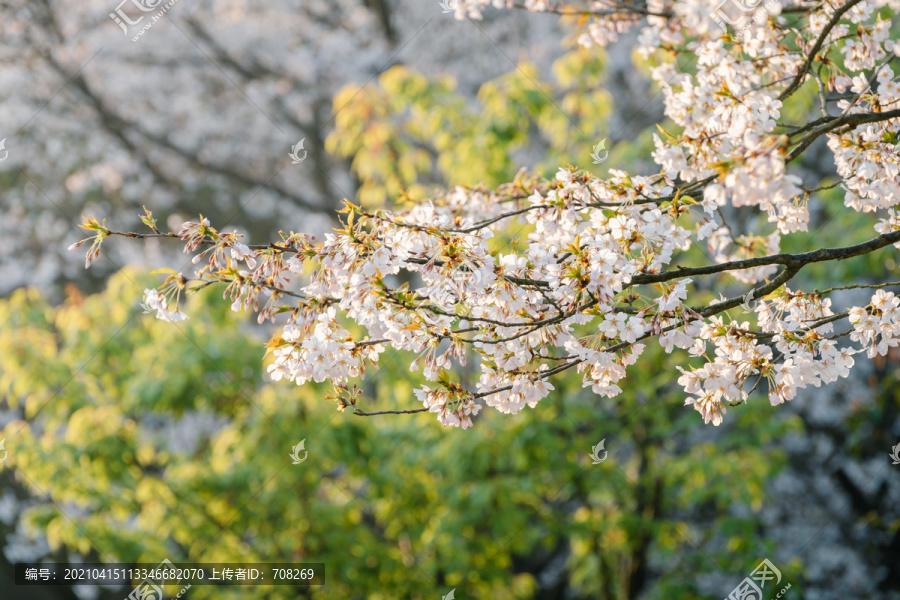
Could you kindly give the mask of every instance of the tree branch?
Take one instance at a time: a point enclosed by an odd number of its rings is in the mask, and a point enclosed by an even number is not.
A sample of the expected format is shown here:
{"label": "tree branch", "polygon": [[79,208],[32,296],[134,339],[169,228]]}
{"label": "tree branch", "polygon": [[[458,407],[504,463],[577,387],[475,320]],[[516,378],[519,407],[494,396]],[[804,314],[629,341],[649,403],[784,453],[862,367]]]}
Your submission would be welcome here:
{"label": "tree branch", "polygon": [[812,64],[822,47],[828,35],[845,13],[853,7],[863,1],[861,0],[850,0],[836,11],[823,29],[815,43],[807,56],[807,58],[795,77],[785,90],[784,89],[777,99],[783,101],[797,90],[802,83]]}

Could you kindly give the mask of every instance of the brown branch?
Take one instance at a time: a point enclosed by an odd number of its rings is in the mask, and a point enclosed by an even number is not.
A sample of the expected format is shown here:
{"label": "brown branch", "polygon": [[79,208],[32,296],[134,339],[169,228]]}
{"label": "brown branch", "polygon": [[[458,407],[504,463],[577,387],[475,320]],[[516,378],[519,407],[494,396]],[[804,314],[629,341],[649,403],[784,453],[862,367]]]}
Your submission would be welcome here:
{"label": "brown branch", "polygon": [[900,231],[894,231],[853,246],[833,248],[826,248],[808,252],[795,254],[779,254],[722,263],[701,267],[676,269],[655,274],[639,275],[632,277],[631,283],[635,285],[665,282],[679,278],[720,273],[724,271],[741,270],[776,264],[799,267],[811,263],[835,260],[842,260],[868,253],[894,243],[900,242]]}
{"label": "brown branch", "polygon": [[[650,11],[645,8],[622,2],[614,2],[620,8],[601,10],[585,8],[583,9],[563,10],[559,8],[552,7],[548,7],[540,11],[529,11],[532,12],[541,12],[559,15],[560,16],[624,16],[631,15],[654,16],[664,18],[671,18],[675,15],[671,11],[667,11],[660,13]],[[524,10],[530,10],[525,5],[517,4],[512,4],[513,8]]]}
{"label": "brown branch", "polygon": [[[811,263],[835,260],[842,260],[865,254],[889,245],[900,242],[900,230],[884,234],[853,246],[821,249],[797,254],[778,254],[689,268],[679,267],[675,269],[653,274],[637,274],[631,278],[630,285],[639,285],[661,283],[681,278],[722,273],[727,271],[742,270],[771,265],[800,266]],[[179,238],[175,233],[157,234],[145,234],[118,232],[106,229],[108,234],[140,239],[149,238]],[[547,281],[508,276],[502,276],[506,280],[519,286],[550,287]],[[444,261],[421,258],[409,258],[405,261],[412,264],[443,266]],[[283,252],[291,249],[270,244],[249,246],[252,249],[269,249]],[[215,241],[204,239],[201,243],[212,245]]]}
{"label": "brown branch", "polygon": [[428,411],[428,408],[423,408],[400,410],[387,410],[370,412],[362,411],[361,409],[354,407],[354,415],[359,416],[373,416],[389,414],[410,414],[424,412]]}
{"label": "brown branch", "polygon": [[861,0],[850,0],[836,11],[823,29],[808,55],[806,60],[793,80],[783,92],[779,95],[778,100],[784,100],[796,91],[802,83],[812,64],[822,47],[828,35],[842,17],[847,12],[853,7],[863,1]]}
{"label": "brown branch", "polygon": [[[754,297],[761,297],[774,291],[793,277],[803,266],[787,267],[771,282],[754,290]],[[614,352],[629,347],[640,341],[677,328],[689,322],[693,322],[698,319],[692,320],[674,324],[655,332],[648,332],[636,338],[635,342],[622,342],[604,349],[603,352]],[[737,296],[708,307],[698,313],[702,318],[713,315],[738,305],[743,301],[743,296]],[[535,379],[544,379],[584,362],[582,359],[577,359],[549,370],[540,372]],[[479,398],[504,391],[512,390],[512,384],[479,393],[473,393],[473,398]]]}
{"label": "brown branch", "polygon": [[855,113],[847,114],[834,117],[829,120],[820,119],[812,123],[821,123],[820,125],[812,127],[810,131],[788,155],[785,162],[791,162],[796,158],[811,144],[822,135],[844,127],[851,128],[862,124],[885,121],[895,118],[900,118],[900,108],[890,111],[883,112]]}

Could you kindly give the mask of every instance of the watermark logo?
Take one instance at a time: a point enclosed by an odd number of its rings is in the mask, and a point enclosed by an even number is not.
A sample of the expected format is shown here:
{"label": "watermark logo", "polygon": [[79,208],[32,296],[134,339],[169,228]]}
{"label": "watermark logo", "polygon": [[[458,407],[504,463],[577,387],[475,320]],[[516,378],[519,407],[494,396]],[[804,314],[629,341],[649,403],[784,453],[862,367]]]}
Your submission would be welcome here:
{"label": "watermark logo", "polygon": [[[592,460],[592,464],[599,464],[603,462],[607,459],[608,453],[605,449],[605,438],[596,445],[592,447],[592,451],[590,455]],[[599,455],[602,451],[602,457]]]}
{"label": "watermark logo", "polygon": [[8,451],[6,451],[4,446],[5,442],[5,438],[1,440],[0,441],[0,463],[3,463],[6,459],[8,455]]}
{"label": "watermark logo", "polygon": [[[305,137],[292,147],[289,155],[292,160],[292,164],[298,164],[302,162],[307,156],[307,152],[304,148]],[[303,155],[299,157],[299,151],[303,150]]]}
{"label": "watermark logo", "polygon": [[594,164],[600,164],[607,160],[609,152],[606,149],[606,137],[599,142],[599,143],[594,146],[591,155]]}
{"label": "watermark logo", "polygon": [[[305,438],[299,442],[299,443],[292,447],[292,452],[290,456],[294,462],[291,464],[299,464],[305,461],[308,455],[308,451],[305,450]],[[302,451],[302,457],[299,455]]]}
{"label": "watermark logo", "polygon": [[[714,11],[713,20],[720,26],[723,31],[727,31],[727,24],[737,29],[737,26],[744,25],[741,29],[737,31],[739,35],[748,29],[750,24],[760,19],[755,15],[749,18],[749,22],[744,23],[746,16],[756,12],[763,0],[722,0],[718,5]],[[767,15],[776,15],[781,13],[781,5],[775,0],[767,0],[764,7]]]}
{"label": "watermark logo", "polygon": [[[900,464],[900,443],[892,447],[892,452],[890,455],[892,459],[892,464],[895,465]],[[0,441],[0,449],[2,449],[2,441]],[[0,459],[0,462],[2,462],[2,459]]]}
{"label": "watermark logo", "polygon": [[[177,572],[176,566],[168,559],[164,559],[155,569],[150,571],[150,576],[135,587],[124,600],[164,600],[164,595],[160,586],[155,583],[158,581],[162,583],[168,580],[172,580]],[[187,584],[174,598],[179,599],[191,588],[191,584]]]}
{"label": "watermark logo", "polygon": [[[779,585],[782,578],[780,570],[775,567],[768,559],[764,559],[749,576],[744,579],[728,596],[725,600],[763,600],[763,590],[768,582],[774,580],[774,586]],[[789,584],[774,597],[781,598],[786,591],[792,586]]]}
{"label": "watermark logo", "polygon": [[[163,0],[123,0],[116,8],[115,12],[109,14],[110,17],[123,31],[127,36],[129,33],[129,26],[139,25],[147,15],[149,21],[142,25],[140,29],[131,39],[132,43],[138,41],[144,34],[148,30],[165,15],[168,10],[175,5],[178,0],[170,0],[160,7]],[[122,6],[131,3],[139,12],[133,12],[134,19],[128,16]],[[150,13],[156,10],[156,14],[151,15],[139,14],[142,13]]]}
{"label": "watermark logo", "polygon": [[163,594],[161,588],[150,581],[145,581],[138,584],[126,598],[125,600],[163,600]]}
{"label": "watermark logo", "polygon": [[446,595],[442,596],[442,600],[454,600],[455,598],[455,588],[454,588]]}
{"label": "watermark logo", "polygon": [[439,4],[442,9],[442,13],[454,13],[458,5],[458,0],[439,0]]}
{"label": "watermark logo", "polygon": [[[160,587],[155,583],[155,579],[148,577],[136,586],[126,598],[125,600],[163,600],[163,593]],[[158,570],[174,568],[174,564],[168,559],[164,559],[156,569]]]}
{"label": "watermark logo", "polygon": [[4,162],[8,157],[9,152],[6,150],[5,146],[6,138],[3,138],[0,142],[0,163]]}
{"label": "watermark logo", "polygon": [[744,312],[749,313],[753,313],[758,305],[759,303],[759,298],[754,298],[755,288],[743,296],[743,301],[740,305]]}
{"label": "watermark logo", "polygon": [[127,16],[123,8],[123,5],[130,3],[136,7],[140,11],[144,13],[150,12],[154,10],[162,0],[133,0],[123,0],[116,8],[115,12],[109,14],[110,18],[118,25],[122,28],[123,32],[128,35],[128,25],[136,25],[142,21],[144,17],[143,15],[139,16],[135,21]]}

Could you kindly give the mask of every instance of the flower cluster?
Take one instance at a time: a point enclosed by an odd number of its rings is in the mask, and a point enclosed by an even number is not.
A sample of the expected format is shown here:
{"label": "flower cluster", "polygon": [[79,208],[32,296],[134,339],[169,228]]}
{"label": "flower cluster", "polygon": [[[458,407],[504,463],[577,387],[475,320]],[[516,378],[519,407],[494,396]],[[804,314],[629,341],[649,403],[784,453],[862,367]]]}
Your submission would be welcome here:
{"label": "flower cluster", "polygon": [[735,405],[747,400],[749,392],[744,385],[751,380],[768,380],[769,401],[773,406],[795,397],[797,391],[811,385],[817,387],[848,375],[854,363],[852,356],[857,350],[839,347],[824,335],[832,331],[830,300],[817,295],[791,291],[785,287],[771,298],[760,302],[755,310],[760,332],[751,331],[749,321],[725,323],[720,317],[713,317],[700,328],[692,354],[706,356],[706,345],[712,342],[715,356],[699,369],[688,372],[682,369],[679,382],[690,396],[686,402],[700,412],[706,422],[721,423],[727,405]]}
{"label": "flower cluster", "polygon": [[155,311],[158,319],[170,322],[176,322],[190,318],[176,307],[173,311],[168,310],[168,302],[165,295],[154,289],[145,289],[141,306],[146,314],[148,314]]}
{"label": "flower cluster", "polygon": [[851,338],[867,347],[867,353],[869,357],[887,354],[889,349],[900,344],[900,299],[893,293],[879,290],[872,297],[868,307],[855,307],[851,309],[849,319],[853,326]]}
{"label": "flower cluster", "polygon": [[309,381],[322,382],[328,380],[337,383],[347,382],[348,378],[360,375],[362,361],[367,360],[376,361],[383,348],[381,344],[359,345],[354,343],[348,331],[336,323],[334,306],[329,308],[318,316],[314,327],[310,333],[307,328],[292,324],[285,326],[282,335],[273,352],[275,360],[267,369],[273,380],[287,379],[301,385]]}
{"label": "flower cluster", "polygon": [[[843,133],[829,134],[828,145],[834,154],[838,173],[842,178],[846,187],[845,204],[857,211],[868,212],[890,209],[900,203],[900,114],[896,117],[854,128]],[[883,112],[900,110],[900,82],[896,81],[893,70],[886,64],[877,71],[876,86],[871,85],[865,74],[839,78],[835,83],[835,89],[841,92],[849,91],[861,99],[853,105],[847,100],[841,100],[838,105],[849,115],[866,113],[874,107]]]}
{"label": "flower cluster", "polygon": [[466,429],[472,426],[472,417],[477,415],[482,407],[470,398],[459,398],[451,391],[440,389],[433,390],[426,385],[413,391],[416,397],[424,406],[430,412],[437,414],[439,422],[445,426],[454,426]]}

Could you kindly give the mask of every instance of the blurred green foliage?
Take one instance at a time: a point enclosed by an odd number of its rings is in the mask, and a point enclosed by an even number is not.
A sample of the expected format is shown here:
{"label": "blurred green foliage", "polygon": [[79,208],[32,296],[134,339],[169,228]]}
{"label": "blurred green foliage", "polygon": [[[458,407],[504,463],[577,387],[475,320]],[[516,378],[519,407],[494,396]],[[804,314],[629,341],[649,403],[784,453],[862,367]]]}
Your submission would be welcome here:
{"label": "blurred green foliage", "polygon": [[[186,308],[192,319],[173,326],[141,313],[137,300],[150,279],[125,270],[112,279],[106,292],[51,307],[34,291],[22,290],[0,303],[0,390],[9,406],[23,409],[30,424],[12,422],[3,432],[10,455],[5,465],[37,499],[23,517],[32,531],[43,531],[53,548],[63,547],[92,559],[153,562],[255,561],[324,562],[327,584],[310,592],[316,598],[437,598],[456,587],[459,598],[534,598],[541,573],[551,573],[578,597],[627,598],[642,589],[648,598],[695,598],[698,574],[711,571],[745,572],[766,552],[753,516],[765,499],[764,483],[782,466],[782,456],[773,442],[788,426],[764,402],[748,405],[698,443],[688,441],[700,422],[672,386],[670,357],[648,348],[652,370],[642,373],[616,401],[598,399],[575,378],[560,380],[555,395],[514,418],[487,409],[472,430],[443,429],[429,414],[364,418],[336,411],[320,386],[262,382],[264,346],[214,292],[195,295]],[[409,408],[414,384],[400,355],[387,355],[368,384],[367,408]],[[191,598],[305,598],[304,588],[193,586]],[[290,449],[303,438],[310,457],[300,465],[291,465]],[[588,453],[604,438],[609,459],[594,466]],[[177,424],[203,414],[207,427],[193,427],[193,441]]]}

